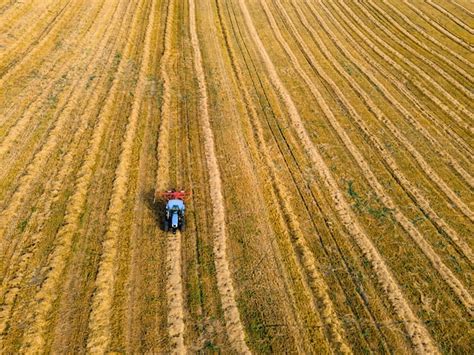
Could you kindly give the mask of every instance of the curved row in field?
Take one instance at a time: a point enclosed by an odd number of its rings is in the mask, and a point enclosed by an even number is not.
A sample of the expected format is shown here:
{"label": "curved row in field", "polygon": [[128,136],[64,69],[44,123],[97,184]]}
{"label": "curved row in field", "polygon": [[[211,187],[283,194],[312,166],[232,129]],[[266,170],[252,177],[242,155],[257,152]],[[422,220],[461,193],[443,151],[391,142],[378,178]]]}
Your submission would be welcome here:
{"label": "curved row in field", "polygon": [[[473,314],[472,279],[473,186],[472,85],[470,6],[464,1],[346,1],[236,0],[122,0],[21,2],[0,0],[0,166],[0,264],[0,348],[2,352],[132,352],[149,353],[221,352],[263,353],[362,352],[466,352],[471,343],[465,330]],[[192,193],[186,201],[186,230],[173,234],[162,231],[163,202],[155,199],[157,191],[182,188]]]}

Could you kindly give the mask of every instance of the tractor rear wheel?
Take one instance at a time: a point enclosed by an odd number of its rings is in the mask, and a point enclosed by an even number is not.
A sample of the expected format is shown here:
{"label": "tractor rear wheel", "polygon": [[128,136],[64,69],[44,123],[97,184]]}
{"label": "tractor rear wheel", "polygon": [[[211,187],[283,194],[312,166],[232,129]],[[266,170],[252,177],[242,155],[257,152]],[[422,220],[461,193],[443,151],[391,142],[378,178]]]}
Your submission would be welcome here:
{"label": "tractor rear wheel", "polygon": [[168,220],[164,220],[164,228],[163,228],[165,232],[168,232],[169,230],[169,224]]}

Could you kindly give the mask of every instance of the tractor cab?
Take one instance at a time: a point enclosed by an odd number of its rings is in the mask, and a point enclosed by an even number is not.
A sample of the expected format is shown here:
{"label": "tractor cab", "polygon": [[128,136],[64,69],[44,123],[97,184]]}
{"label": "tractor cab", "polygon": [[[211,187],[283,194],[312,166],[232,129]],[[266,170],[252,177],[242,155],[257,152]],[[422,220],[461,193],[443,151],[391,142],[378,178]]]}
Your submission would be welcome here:
{"label": "tractor cab", "polygon": [[160,195],[166,202],[165,210],[165,214],[163,222],[163,229],[167,232],[170,228],[174,234],[178,229],[184,232],[185,224],[185,205],[184,201],[186,197],[190,195],[190,193],[183,191],[170,190],[168,191],[155,194],[155,199]]}
{"label": "tractor cab", "polygon": [[168,228],[171,227],[175,232],[179,227],[181,230],[184,225],[184,220],[185,206],[183,201],[179,199],[172,199],[167,202],[166,209],[166,219],[168,222]]}

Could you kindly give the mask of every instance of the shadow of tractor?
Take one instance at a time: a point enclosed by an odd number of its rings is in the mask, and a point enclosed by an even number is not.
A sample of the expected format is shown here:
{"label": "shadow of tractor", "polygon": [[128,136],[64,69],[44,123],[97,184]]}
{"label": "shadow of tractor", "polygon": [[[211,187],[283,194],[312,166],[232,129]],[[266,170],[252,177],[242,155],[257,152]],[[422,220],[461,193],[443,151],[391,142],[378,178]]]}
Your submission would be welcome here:
{"label": "shadow of tractor", "polygon": [[164,227],[165,215],[166,201],[162,198],[155,198],[155,190],[151,190],[146,192],[143,197],[147,207],[149,208],[153,215],[154,219],[158,226],[159,226],[160,230],[165,231]]}

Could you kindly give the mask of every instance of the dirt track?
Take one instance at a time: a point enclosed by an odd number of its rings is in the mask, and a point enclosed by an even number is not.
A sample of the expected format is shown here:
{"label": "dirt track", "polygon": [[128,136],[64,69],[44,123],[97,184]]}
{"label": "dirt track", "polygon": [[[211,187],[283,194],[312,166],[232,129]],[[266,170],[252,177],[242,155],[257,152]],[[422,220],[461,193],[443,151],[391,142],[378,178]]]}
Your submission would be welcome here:
{"label": "dirt track", "polygon": [[[232,0],[93,0],[28,1],[0,0],[0,352],[195,352],[200,350],[244,353],[277,352],[446,352],[467,353],[471,345],[469,331],[474,310],[473,291],[474,177],[472,26],[473,5],[467,1],[348,1]],[[162,203],[154,200],[155,192],[175,187],[188,190],[186,231],[172,235],[161,230]]]}

